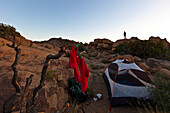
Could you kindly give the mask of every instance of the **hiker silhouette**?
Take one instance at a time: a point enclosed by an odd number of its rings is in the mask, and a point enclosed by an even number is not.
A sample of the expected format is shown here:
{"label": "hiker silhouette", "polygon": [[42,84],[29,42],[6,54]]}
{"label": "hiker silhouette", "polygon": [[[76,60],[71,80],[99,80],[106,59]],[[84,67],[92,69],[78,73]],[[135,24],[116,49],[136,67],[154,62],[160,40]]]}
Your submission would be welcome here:
{"label": "hiker silhouette", "polygon": [[124,30],[124,37],[126,40],[126,32]]}

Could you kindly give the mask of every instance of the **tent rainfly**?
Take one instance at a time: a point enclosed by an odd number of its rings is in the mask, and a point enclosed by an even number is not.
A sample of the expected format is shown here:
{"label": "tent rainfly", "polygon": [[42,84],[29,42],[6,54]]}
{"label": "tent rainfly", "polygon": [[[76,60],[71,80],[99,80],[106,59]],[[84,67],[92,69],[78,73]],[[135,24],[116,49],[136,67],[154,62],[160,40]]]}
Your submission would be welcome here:
{"label": "tent rainfly", "polygon": [[103,75],[103,78],[106,84],[108,92],[109,98],[110,103],[111,107],[116,106],[118,106],[130,103],[137,99],[149,99],[150,97],[148,90],[149,87],[154,87],[154,86],[149,76],[146,72],[136,65],[136,63],[125,60],[120,59],[111,63],[106,69]]}

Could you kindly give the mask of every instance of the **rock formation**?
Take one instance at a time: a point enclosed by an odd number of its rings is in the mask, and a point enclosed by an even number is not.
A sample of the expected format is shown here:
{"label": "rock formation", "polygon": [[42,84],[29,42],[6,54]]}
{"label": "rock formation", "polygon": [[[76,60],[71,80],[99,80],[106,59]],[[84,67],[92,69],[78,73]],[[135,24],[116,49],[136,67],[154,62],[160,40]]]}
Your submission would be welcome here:
{"label": "rock formation", "polygon": [[[41,112],[49,112],[56,111],[62,109],[62,108],[68,100],[68,96],[67,89],[68,86],[67,81],[72,75],[73,77],[73,72],[68,67],[68,58],[62,57],[59,59],[54,60],[56,59],[51,60],[48,68],[47,71],[51,70],[55,70],[56,72],[56,77],[53,79],[45,82],[42,88],[38,93],[36,99],[36,103],[35,110]],[[41,77],[41,71],[47,55],[50,54],[55,54],[59,51],[55,51],[51,52],[50,50],[46,49],[39,49],[39,46],[35,45],[32,47],[26,47],[21,45],[20,47],[21,51],[20,61],[19,61],[17,66],[19,74],[17,79],[21,87],[22,94],[26,83],[26,79],[31,75],[29,74],[34,74],[34,77],[30,86],[30,94],[32,94],[34,90],[38,85]],[[0,104],[1,102],[0,108],[0,112],[2,112],[2,106],[6,99],[10,97],[14,92],[14,89],[11,83],[12,76],[13,72],[10,66],[14,61],[14,59],[15,53],[13,49],[6,46],[6,43],[12,44],[12,43],[4,39],[0,38],[0,65],[0,91],[1,89],[0,98]],[[28,100],[31,100],[32,95],[28,95]],[[19,106],[16,106],[16,110],[18,109],[19,111]]]}

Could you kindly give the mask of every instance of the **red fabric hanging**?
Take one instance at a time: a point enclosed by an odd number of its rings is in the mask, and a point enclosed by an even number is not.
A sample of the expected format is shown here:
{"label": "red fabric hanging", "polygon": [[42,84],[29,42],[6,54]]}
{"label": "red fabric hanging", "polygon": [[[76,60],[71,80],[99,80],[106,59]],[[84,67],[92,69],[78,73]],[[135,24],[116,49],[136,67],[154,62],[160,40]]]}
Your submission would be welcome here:
{"label": "red fabric hanging", "polygon": [[70,68],[74,69],[74,78],[76,82],[81,82],[81,80],[78,68],[77,62],[78,48],[78,47],[74,49],[75,45],[74,47],[73,45],[70,51],[69,65]]}
{"label": "red fabric hanging", "polygon": [[89,69],[86,64],[85,59],[84,61],[83,57],[79,58],[77,58],[78,62],[78,64],[81,76],[81,91],[84,92],[87,90],[87,85],[89,74]]}

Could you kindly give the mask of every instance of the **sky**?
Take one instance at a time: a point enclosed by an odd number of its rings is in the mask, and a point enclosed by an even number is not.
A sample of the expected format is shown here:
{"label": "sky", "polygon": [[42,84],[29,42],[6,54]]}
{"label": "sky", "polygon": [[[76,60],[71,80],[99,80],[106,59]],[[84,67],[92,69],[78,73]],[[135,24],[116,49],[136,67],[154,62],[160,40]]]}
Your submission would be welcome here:
{"label": "sky", "polygon": [[0,0],[0,23],[8,24],[14,26],[19,33],[28,39],[35,41],[40,41],[47,40],[54,37],[60,37],[81,42],[90,42],[97,38],[106,38],[115,41],[119,39],[123,39],[123,32],[126,31],[127,38],[136,37],[143,40],[147,39],[151,36],[158,36],[162,38],[162,39],[166,38],[170,43],[170,0]]}

